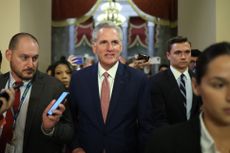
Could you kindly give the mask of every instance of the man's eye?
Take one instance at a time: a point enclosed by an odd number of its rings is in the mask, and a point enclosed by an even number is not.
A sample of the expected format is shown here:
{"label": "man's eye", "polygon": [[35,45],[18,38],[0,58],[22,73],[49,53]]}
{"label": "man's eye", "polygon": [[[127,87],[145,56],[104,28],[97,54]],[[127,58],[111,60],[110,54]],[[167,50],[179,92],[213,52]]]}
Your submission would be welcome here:
{"label": "man's eye", "polygon": [[215,88],[219,89],[224,87],[224,83],[212,83],[212,86]]}
{"label": "man's eye", "polygon": [[24,61],[25,61],[29,58],[26,56],[21,56],[20,59]]}
{"label": "man's eye", "polygon": [[38,56],[36,56],[32,58],[33,62],[34,62],[38,60]]}
{"label": "man's eye", "polygon": [[119,44],[119,42],[117,41],[112,41],[112,44],[115,45]]}
{"label": "man's eye", "polygon": [[174,53],[177,55],[180,55],[182,53],[178,51]]}
{"label": "man's eye", "polygon": [[98,44],[107,44],[107,41],[102,41]]}

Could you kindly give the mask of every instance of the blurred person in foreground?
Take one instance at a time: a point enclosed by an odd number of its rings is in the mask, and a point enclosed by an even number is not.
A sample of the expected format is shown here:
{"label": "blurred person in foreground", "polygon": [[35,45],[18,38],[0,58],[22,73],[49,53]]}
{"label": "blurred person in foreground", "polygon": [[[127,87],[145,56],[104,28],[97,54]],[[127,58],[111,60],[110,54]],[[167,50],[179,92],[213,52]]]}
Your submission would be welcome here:
{"label": "blurred person in foreground", "polygon": [[193,89],[197,95],[201,96],[203,102],[202,111],[199,116],[187,122],[179,124],[169,127],[160,129],[155,131],[148,145],[145,153],[170,153],[174,152],[179,153],[230,153],[230,84],[230,42],[220,42],[212,45],[205,49],[204,51],[198,59],[196,67],[196,75],[193,79]]}
{"label": "blurred person in foreground", "polygon": [[71,109],[75,125],[76,134],[72,146],[73,150],[72,153],[143,153],[146,140],[152,129],[151,122],[151,108],[150,97],[147,86],[148,80],[145,74],[120,62],[119,59],[122,49],[122,33],[121,28],[110,22],[105,22],[97,25],[93,31],[92,36],[92,48],[99,61],[93,65],[73,73],[70,86],[70,97]]}
{"label": "blurred person in foreground", "polygon": [[16,99],[15,97],[14,105],[6,112],[2,114],[6,120],[6,124],[1,127],[0,140],[0,153],[6,152],[15,153],[61,153],[64,144],[71,141],[73,133],[73,127],[71,115],[69,109],[62,104],[59,105],[58,109],[54,110],[53,115],[47,115],[47,112],[54,103],[56,98],[65,90],[64,86],[56,79],[43,73],[41,73],[38,69],[39,45],[37,39],[32,35],[28,33],[16,33],[11,39],[6,53],[6,57],[10,64],[10,71],[4,74],[0,75],[0,89],[7,88],[11,88],[14,83],[23,82],[23,85],[17,90],[21,93],[17,99],[19,100],[19,106],[16,106]]}

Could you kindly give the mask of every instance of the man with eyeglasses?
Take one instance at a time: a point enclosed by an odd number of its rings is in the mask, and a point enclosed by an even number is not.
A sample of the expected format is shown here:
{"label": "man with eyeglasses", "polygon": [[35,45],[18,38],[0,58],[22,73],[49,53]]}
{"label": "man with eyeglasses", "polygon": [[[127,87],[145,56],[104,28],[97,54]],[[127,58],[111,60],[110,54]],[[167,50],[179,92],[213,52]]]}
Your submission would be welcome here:
{"label": "man with eyeglasses", "polygon": [[122,50],[122,33],[121,28],[110,22],[105,22],[97,25],[93,31],[92,36],[92,47],[93,51],[98,58],[98,63],[78,71],[73,74],[70,86],[70,101],[72,114],[75,125],[75,137],[71,145],[72,153],[143,153],[146,139],[152,131],[151,120],[151,106],[150,95],[147,87],[148,79],[144,73],[119,62],[120,54]]}
{"label": "man with eyeglasses", "polygon": [[168,47],[166,55],[170,63],[170,68],[164,71],[157,74],[150,79],[151,83],[151,100],[153,105],[154,115],[154,128],[156,128],[172,124],[175,124],[180,122],[184,122],[191,119],[199,113],[200,102],[198,97],[193,94],[191,81],[192,79],[192,73],[189,69],[189,65],[191,56],[191,44],[186,37],[177,36],[172,38],[168,41]]}

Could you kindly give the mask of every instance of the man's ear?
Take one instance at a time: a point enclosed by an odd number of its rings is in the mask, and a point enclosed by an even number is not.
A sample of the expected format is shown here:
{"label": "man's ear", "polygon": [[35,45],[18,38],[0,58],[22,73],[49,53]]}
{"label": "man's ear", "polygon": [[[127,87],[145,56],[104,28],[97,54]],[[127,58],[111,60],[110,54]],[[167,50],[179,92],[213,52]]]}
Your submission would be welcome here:
{"label": "man's ear", "polygon": [[8,49],[7,49],[5,53],[5,56],[8,61],[10,61],[12,56],[12,50]]}
{"label": "man's ear", "polygon": [[193,92],[196,94],[194,95],[200,96],[200,87],[197,83],[196,79],[193,77],[192,80],[192,86]]}
{"label": "man's ear", "polygon": [[165,54],[167,58],[169,61],[170,59],[170,52],[168,51],[167,50]]}
{"label": "man's ear", "polygon": [[96,43],[94,42],[91,43],[93,53],[96,54]]}

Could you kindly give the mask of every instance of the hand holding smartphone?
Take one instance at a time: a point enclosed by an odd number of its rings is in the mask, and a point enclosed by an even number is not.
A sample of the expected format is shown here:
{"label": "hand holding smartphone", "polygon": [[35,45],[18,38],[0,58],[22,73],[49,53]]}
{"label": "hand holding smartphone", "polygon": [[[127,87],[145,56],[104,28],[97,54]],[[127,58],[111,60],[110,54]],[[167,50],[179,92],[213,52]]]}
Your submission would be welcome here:
{"label": "hand holding smartphone", "polygon": [[75,64],[80,65],[84,64],[84,58],[80,56],[78,56],[74,59],[75,63]]}
{"label": "hand holding smartphone", "polygon": [[57,106],[61,103],[63,103],[69,94],[69,92],[63,92],[55,102],[49,110],[47,114],[48,115],[53,115],[53,111],[59,107]]}
{"label": "hand holding smartphone", "polygon": [[149,60],[150,56],[142,54],[138,54],[137,59],[138,60],[144,60],[146,62]]}

